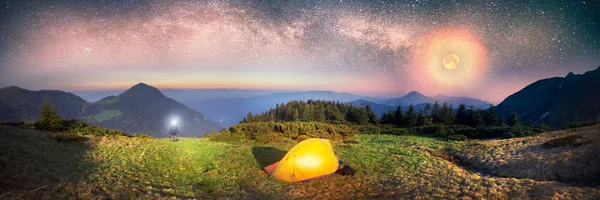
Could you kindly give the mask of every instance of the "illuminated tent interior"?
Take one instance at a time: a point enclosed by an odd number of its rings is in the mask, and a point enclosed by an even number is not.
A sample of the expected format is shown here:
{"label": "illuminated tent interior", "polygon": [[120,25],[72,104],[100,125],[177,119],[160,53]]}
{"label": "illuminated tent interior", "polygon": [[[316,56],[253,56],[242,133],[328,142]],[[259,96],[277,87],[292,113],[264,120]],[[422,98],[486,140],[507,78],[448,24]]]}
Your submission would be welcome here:
{"label": "illuminated tent interior", "polygon": [[321,139],[313,138],[302,141],[292,148],[280,161],[266,167],[265,170],[269,175],[279,180],[290,182],[295,182],[311,180],[335,173],[339,166],[338,160],[333,151],[330,141],[326,139]]}

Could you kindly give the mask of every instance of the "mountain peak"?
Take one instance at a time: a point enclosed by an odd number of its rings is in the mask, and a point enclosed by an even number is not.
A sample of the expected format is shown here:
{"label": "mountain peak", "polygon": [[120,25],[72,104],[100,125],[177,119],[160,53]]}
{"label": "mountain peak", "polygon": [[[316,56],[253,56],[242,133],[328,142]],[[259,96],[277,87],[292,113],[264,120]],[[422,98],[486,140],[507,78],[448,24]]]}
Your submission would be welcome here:
{"label": "mountain peak", "polygon": [[408,98],[406,97],[411,98],[420,97],[424,97],[426,96],[416,91],[412,91],[410,92],[406,95],[405,94],[404,98]]}
{"label": "mountain peak", "polygon": [[574,73],[573,72],[569,72],[566,77],[566,78],[570,78],[574,76]]}
{"label": "mountain peak", "polygon": [[10,86],[2,89],[13,90],[25,90],[21,88],[16,86]]}
{"label": "mountain peak", "polygon": [[132,87],[132,88],[137,87],[153,87],[151,86],[150,86],[142,82],[141,82],[133,86]]}
{"label": "mountain peak", "polygon": [[120,95],[118,96],[124,96],[137,98],[144,97],[164,97],[164,95],[156,88],[146,84],[142,82],[140,82],[129,89]]}

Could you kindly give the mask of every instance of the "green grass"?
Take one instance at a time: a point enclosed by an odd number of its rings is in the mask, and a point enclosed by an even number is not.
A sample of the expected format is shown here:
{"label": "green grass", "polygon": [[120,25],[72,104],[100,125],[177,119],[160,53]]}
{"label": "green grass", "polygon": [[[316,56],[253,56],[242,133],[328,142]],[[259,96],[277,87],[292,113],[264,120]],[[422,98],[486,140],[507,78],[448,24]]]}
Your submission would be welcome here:
{"label": "green grass", "polygon": [[121,116],[123,114],[122,111],[121,111],[117,109],[110,109],[108,110],[103,110],[99,113],[95,115],[91,116],[86,116],[82,118],[86,119],[90,119],[93,120],[97,122],[101,122],[107,120],[117,117]]}
{"label": "green grass", "polygon": [[556,198],[579,199],[592,199],[600,197],[600,189],[592,187],[577,187],[557,182],[510,178],[486,177],[464,169],[443,158],[449,149],[465,149],[470,142],[443,141],[432,138],[416,136],[356,135],[356,144],[333,142],[336,155],[358,172],[353,176],[341,176],[336,174],[317,180],[299,183],[285,183],[267,176],[261,168],[274,162],[296,143],[288,140],[278,144],[239,143],[231,144],[211,141],[205,138],[182,138],[177,142],[171,142],[167,139],[135,138],[120,136],[92,137],[87,135],[88,140],[80,142],[58,142],[50,138],[48,133],[5,126],[0,126],[0,150],[7,153],[0,154],[0,180],[11,180],[0,184],[0,198],[42,198],[65,199],[81,198],[88,199],[108,198],[113,199],[169,199],[173,198],[190,199],[207,199],[211,198],[226,199],[379,199],[417,198],[452,199],[458,198],[473,199],[521,199],[526,198],[543,199]]}

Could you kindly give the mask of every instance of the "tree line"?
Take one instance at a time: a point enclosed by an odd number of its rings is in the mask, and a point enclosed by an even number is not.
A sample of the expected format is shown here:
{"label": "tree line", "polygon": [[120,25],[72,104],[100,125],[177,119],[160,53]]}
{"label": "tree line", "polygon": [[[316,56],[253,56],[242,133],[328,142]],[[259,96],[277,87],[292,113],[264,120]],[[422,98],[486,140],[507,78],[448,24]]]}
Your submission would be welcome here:
{"label": "tree line", "polygon": [[409,105],[407,112],[402,112],[402,107],[398,106],[395,110],[391,110],[382,115],[380,123],[383,124],[389,124],[401,127],[411,127],[424,126],[436,124],[451,125],[464,125],[473,127],[484,126],[504,126],[502,125],[517,126],[521,124],[517,114],[518,113],[512,112],[506,121],[502,115],[497,113],[493,105],[486,109],[476,108],[473,105],[468,107],[464,104],[459,105],[457,110],[455,113],[452,106],[447,103],[440,104],[436,101],[433,105],[427,104],[423,109],[415,110],[414,105]]}
{"label": "tree line", "polygon": [[509,117],[505,120],[503,116],[496,111],[494,106],[490,105],[490,107],[486,109],[477,108],[463,104],[459,105],[455,113],[453,106],[446,103],[441,104],[436,101],[433,105],[428,104],[422,109],[416,110],[411,103],[406,111],[400,106],[383,114],[380,119],[373,111],[370,105],[359,107],[353,105],[330,101],[316,100],[310,100],[306,101],[293,101],[283,104],[277,104],[275,108],[269,110],[264,112],[254,114],[249,112],[240,123],[279,121],[302,121],[306,122],[310,121],[330,123],[346,123],[362,125],[371,124],[385,124],[394,125],[398,127],[415,127],[439,124],[448,125],[464,125],[473,127],[484,126],[502,126],[504,125],[517,126],[521,124],[516,113],[512,112]]}
{"label": "tree line", "polygon": [[372,108],[368,105],[364,107],[358,107],[351,105],[331,101],[315,100],[310,100],[306,101],[291,101],[287,103],[277,104],[276,107],[265,112],[253,114],[254,113],[249,112],[240,123],[257,122],[282,121],[324,122],[336,124],[335,123],[367,124],[377,124],[379,120],[377,115],[373,112]]}

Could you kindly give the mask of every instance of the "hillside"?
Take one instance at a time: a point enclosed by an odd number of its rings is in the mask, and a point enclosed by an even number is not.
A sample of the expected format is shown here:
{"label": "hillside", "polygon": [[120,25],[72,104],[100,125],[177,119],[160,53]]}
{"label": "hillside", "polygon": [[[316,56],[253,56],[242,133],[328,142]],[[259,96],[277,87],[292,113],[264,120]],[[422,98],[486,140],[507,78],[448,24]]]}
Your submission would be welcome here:
{"label": "hillside", "polygon": [[462,161],[464,164],[497,176],[508,177],[525,178],[542,181],[556,181],[582,185],[589,184],[600,185],[600,140],[600,125],[550,132],[535,136],[522,138],[517,138],[505,140],[489,141],[476,141],[471,143],[465,148],[455,153],[458,159]]}
{"label": "hillside", "polygon": [[517,112],[521,121],[525,121],[530,120],[534,123],[543,123],[555,127],[561,127],[568,122],[573,121],[600,120],[600,93],[597,86],[600,85],[600,67],[595,70],[589,71],[583,74],[576,75],[570,72],[566,77],[557,77],[540,80],[529,85],[508,97],[497,106],[497,110],[507,117],[512,111]]}
{"label": "hillside", "polygon": [[56,105],[60,116],[68,118],[74,118],[107,128],[122,130],[130,134],[141,132],[156,137],[165,137],[172,117],[179,118],[181,135],[190,137],[194,136],[199,137],[212,129],[216,131],[221,128],[202,114],[183,105],[172,99],[166,97],[156,88],[141,83],[136,85],[119,95],[106,97],[96,102],[88,102],[73,94],[60,91],[30,91],[16,87],[0,88],[0,120],[11,121],[32,121],[38,118],[44,100]]}
{"label": "hillside", "polygon": [[166,97],[156,88],[141,83],[134,86],[120,95],[106,97],[94,103],[89,104],[82,109],[85,114],[81,118],[85,121],[104,127],[123,130],[128,133],[141,132],[157,137],[166,137],[170,127],[169,124],[172,118],[177,118],[180,124],[179,128],[181,135],[190,137],[197,136],[201,136],[212,129],[216,131],[220,129],[219,126],[213,123],[206,117],[200,113],[185,106],[172,99]]}
{"label": "hillside", "polygon": [[375,124],[379,121],[376,115],[370,107],[360,107],[331,101],[311,100],[305,101],[291,101],[284,104],[276,104],[276,107],[264,112],[248,115],[242,120],[242,123],[249,122],[289,121],[321,122],[334,123]]}
{"label": "hillside", "polygon": [[[366,199],[594,199],[600,198],[600,188],[594,185],[580,186],[560,182],[529,179],[497,177],[471,171],[453,163],[446,150],[451,149],[455,152],[463,151],[469,154],[482,154],[488,151],[468,148],[471,142],[448,142],[420,136],[357,135],[356,144],[333,142],[335,153],[348,164],[355,168],[357,173],[353,176],[341,176],[336,174],[304,183],[287,183],[268,177],[262,168],[280,159],[296,142],[290,141],[268,145],[259,145],[248,142],[230,144],[212,141],[205,138],[183,138],[178,142],[170,142],[166,139],[119,137],[98,137],[86,136],[87,140],[79,143],[71,142],[56,142],[48,137],[49,133],[0,125],[0,186],[0,198],[85,199],[258,199]],[[518,161],[529,157],[492,157],[485,161],[491,163]],[[503,142],[514,143],[518,140],[477,141],[485,146],[494,146]],[[545,162],[544,167],[559,167],[564,165],[557,162]],[[595,155],[583,154],[577,157],[589,161]],[[578,134],[580,129],[571,130],[569,134]],[[537,171],[528,171],[531,175]]]}
{"label": "hillside", "polygon": [[0,120],[12,121],[16,121],[20,120],[29,122],[33,121],[39,117],[41,107],[45,101],[54,105],[59,109],[59,115],[68,118],[76,118],[84,114],[81,110],[88,102],[73,94],[61,91],[53,90],[30,91],[18,87],[12,86],[13,87],[0,88]]}

